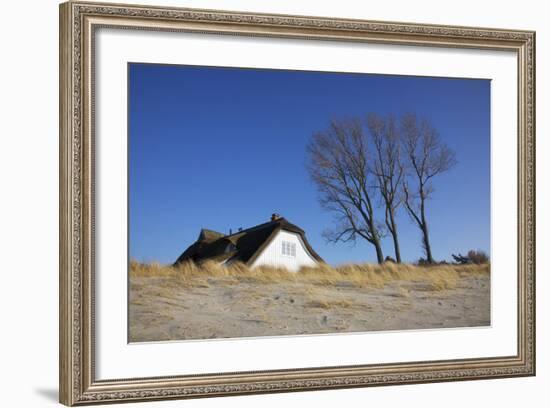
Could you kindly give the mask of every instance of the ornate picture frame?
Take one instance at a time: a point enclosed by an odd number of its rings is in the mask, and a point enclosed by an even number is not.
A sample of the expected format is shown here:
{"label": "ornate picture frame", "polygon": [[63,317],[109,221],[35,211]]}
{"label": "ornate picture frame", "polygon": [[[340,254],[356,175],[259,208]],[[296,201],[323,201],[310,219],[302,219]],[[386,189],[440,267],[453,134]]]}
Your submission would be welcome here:
{"label": "ornate picture frame", "polygon": [[[158,7],[77,2],[60,4],[60,313],[60,402],[69,406],[94,403],[123,402],[294,391],[527,376],[535,375],[535,32],[527,31],[385,22]],[[379,364],[362,364],[313,368],[203,374],[106,379],[96,379],[95,317],[95,190],[94,51],[96,30],[102,27],[169,32],[188,32],[276,38],[440,47],[447,49],[501,50],[515,53],[517,57],[517,129],[518,185],[517,310],[517,354],[505,356]]]}

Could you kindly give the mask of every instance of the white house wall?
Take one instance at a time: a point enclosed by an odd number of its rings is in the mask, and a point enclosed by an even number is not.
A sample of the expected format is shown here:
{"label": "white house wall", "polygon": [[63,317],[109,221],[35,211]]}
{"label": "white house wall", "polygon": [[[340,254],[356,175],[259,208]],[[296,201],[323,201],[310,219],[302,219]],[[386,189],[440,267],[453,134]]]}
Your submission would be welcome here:
{"label": "white house wall", "polygon": [[[280,230],[275,237],[252,264],[252,267],[264,265],[279,267],[284,267],[293,272],[298,271],[303,266],[314,266],[318,263],[308,252],[299,234],[294,233],[282,230]],[[296,244],[296,257],[292,257],[282,254],[282,242],[285,241]]]}

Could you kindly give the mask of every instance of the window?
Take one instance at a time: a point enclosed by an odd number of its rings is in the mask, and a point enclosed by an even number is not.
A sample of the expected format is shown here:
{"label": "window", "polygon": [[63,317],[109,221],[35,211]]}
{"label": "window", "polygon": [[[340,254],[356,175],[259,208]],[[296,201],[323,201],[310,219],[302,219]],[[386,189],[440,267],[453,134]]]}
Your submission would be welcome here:
{"label": "window", "polygon": [[296,245],[297,244],[286,241],[282,241],[282,255],[292,257],[296,257]]}

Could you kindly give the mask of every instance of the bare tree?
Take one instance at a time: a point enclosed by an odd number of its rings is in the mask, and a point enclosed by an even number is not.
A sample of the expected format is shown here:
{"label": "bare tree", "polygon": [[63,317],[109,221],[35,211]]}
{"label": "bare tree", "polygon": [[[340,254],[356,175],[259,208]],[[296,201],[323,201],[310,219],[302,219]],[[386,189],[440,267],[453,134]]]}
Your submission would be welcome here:
{"label": "bare tree", "polygon": [[403,182],[403,193],[405,207],[413,220],[418,226],[422,234],[422,244],[425,254],[427,263],[434,263],[430,245],[428,225],[426,217],[426,202],[433,193],[432,178],[452,168],[456,162],[454,153],[447,145],[442,142],[436,129],[426,119],[419,121],[415,114],[407,114],[401,119],[402,141],[407,161],[408,173]]}
{"label": "bare tree", "polygon": [[308,169],[311,177],[317,187],[320,194],[320,203],[325,209],[334,212],[337,224],[336,229],[324,232],[325,238],[332,242],[355,242],[359,236],[374,246],[378,262],[382,263],[384,259],[380,242],[381,238],[381,226],[377,224],[374,214],[373,194],[375,190],[374,186],[370,184],[373,177],[368,167],[369,153],[368,142],[360,120],[353,120],[332,121],[327,131],[315,133],[307,148],[308,158]]}
{"label": "bare tree", "polygon": [[399,130],[394,117],[390,114],[387,119],[372,113],[367,115],[367,126],[371,135],[375,152],[375,156],[372,161],[371,168],[377,179],[380,194],[385,207],[385,223],[388,230],[392,236],[394,247],[395,259],[399,264],[401,260],[396,218],[396,212],[401,203],[400,190],[404,175],[404,169],[401,163],[400,152],[401,148]]}

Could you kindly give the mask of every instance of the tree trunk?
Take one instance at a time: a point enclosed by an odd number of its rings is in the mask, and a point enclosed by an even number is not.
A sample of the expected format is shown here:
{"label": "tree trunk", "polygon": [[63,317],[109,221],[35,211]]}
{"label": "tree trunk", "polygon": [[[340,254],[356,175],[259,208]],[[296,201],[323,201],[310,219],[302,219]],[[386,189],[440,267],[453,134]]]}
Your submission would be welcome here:
{"label": "tree trunk", "polygon": [[397,234],[397,232],[393,232],[392,235],[394,245],[395,257],[397,263],[401,263],[401,260],[400,249]]}
{"label": "tree trunk", "polygon": [[394,212],[392,209],[391,211],[389,211],[390,222],[390,226],[391,226],[389,229],[391,233],[394,245],[395,259],[397,263],[401,263],[400,248],[398,238],[397,226],[395,221]]}
{"label": "tree trunk", "polygon": [[429,240],[429,236],[427,228],[427,226],[423,226],[425,227],[422,229],[423,235],[423,241],[425,249],[426,257],[427,262],[431,264],[435,263],[435,262],[432,256],[431,248]]}
{"label": "tree trunk", "polygon": [[395,221],[392,220],[393,227],[391,235],[392,235],[393,241],[393,247],[395,251],[395,262],[400,263],[401,263],[401,251],[399,248],[399,240],[397,237],[397,225],[395,225]]}
{"label": "tree trunk", "polygon": [[432,256],[431,247],[429,237],[428,227],[425,215],[424,199],[421,197],[421,220],[422,224],[421,228],[423,236],[423,242],[426,255],[426,261],[430,264],[436,263],[435,262]]}
{"label": "tree trunk", "polygon": [[382,250],[379,239],[376,236],[373,240],[372,244],[375,246],[377,258],[377,262],[380,264],[382,264],[384,262],[384,258]]}
{"label": "tree trunk", "polygon": [[373,208],[369,197],[368,196],[365,198],[368,206],[367,209],[368,216],[364,216],[366,223],[368,226],[371,233],[372,239],[368,241],[375,247],[377,256],[377,260],[380,265],[384,262],[384,258],[381,246],[377,228],[376,224],[375,224]]}

